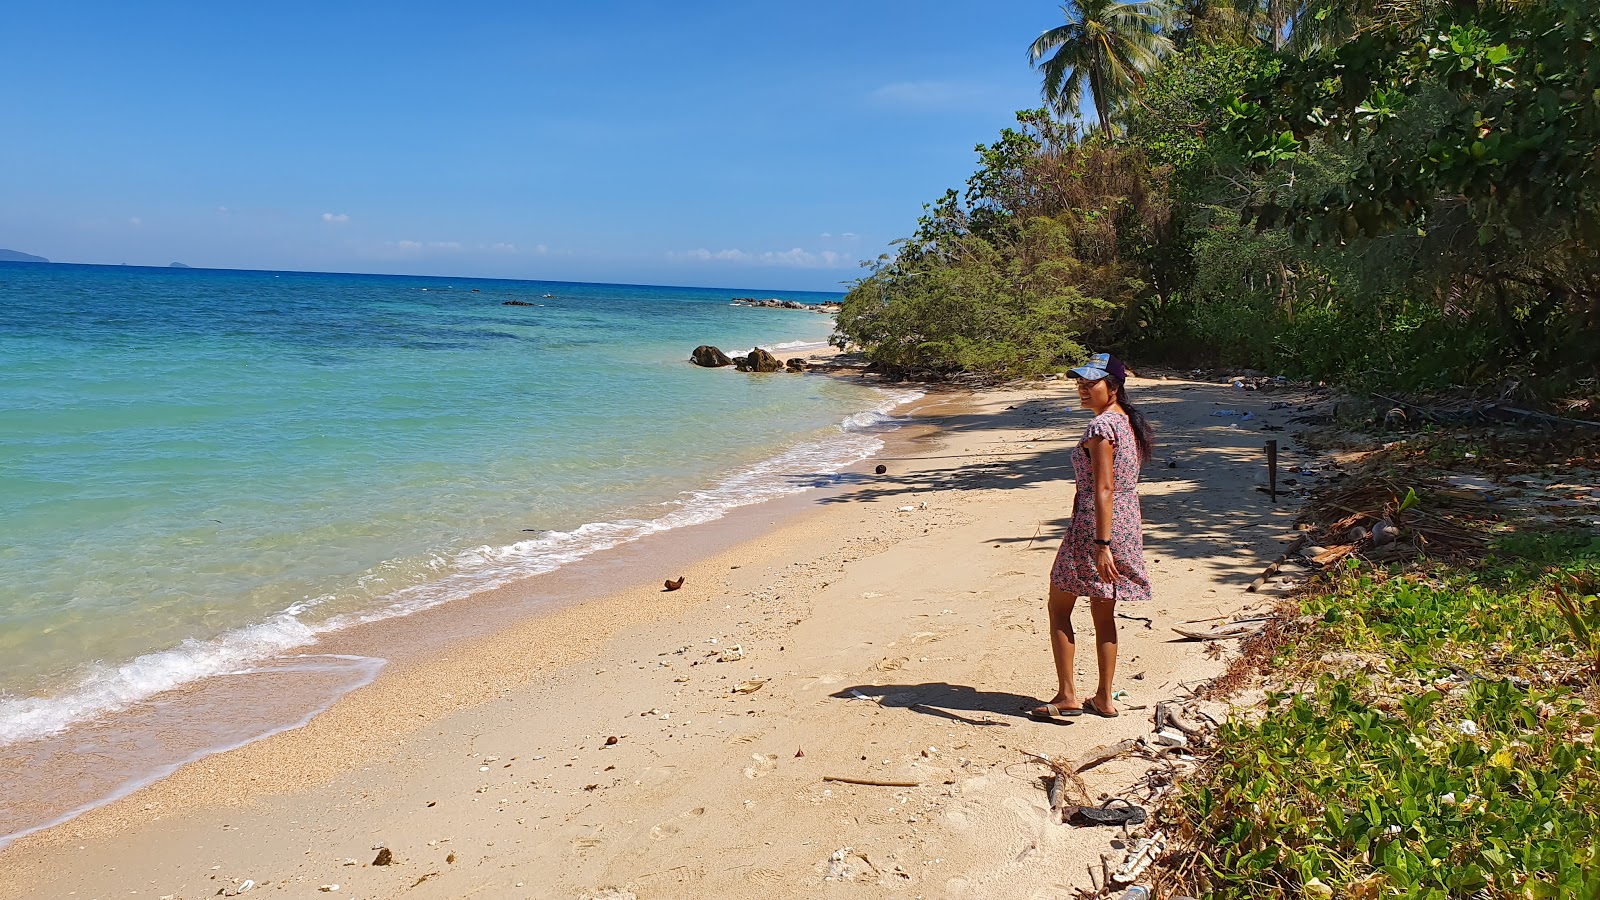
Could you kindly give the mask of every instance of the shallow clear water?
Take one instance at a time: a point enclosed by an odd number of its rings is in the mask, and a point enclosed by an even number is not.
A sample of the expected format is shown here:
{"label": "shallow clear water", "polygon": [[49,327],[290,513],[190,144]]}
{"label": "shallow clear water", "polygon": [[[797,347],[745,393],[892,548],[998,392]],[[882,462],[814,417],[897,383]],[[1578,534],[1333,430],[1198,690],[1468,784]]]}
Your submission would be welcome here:
{"label": "shallow clear water", "polygon": [[0,745],[47,735],[201,677],[232,672],[312,642],[317,632],[436,605],[651,533],[716,517],[730,507],[802,488],[877,449],[870,427],[899,397],[816,376],[750,376],[689,366],[686,354],[700,342],[730,350],[824,340],[831,320],[813,313],[730,307],[728,290],[376,276],[0,264]]}

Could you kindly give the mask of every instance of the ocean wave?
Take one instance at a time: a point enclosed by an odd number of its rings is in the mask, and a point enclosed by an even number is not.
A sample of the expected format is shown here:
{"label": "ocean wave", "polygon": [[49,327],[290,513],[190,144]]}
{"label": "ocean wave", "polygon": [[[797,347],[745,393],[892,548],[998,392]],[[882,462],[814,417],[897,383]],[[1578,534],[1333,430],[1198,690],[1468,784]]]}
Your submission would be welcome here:
{"label": "ocean wave", "polygon": [[449,575],[386,595],[378,607],[310,623],[302,619],[320,604],[317,600],[298,603],[267,620],[205,640],[187,640],[176,647],[143,655],[117,666],[97,664],[66,692],[46,697],[0,696],[0,747],[61,733],[67,728],[129,707],[152,696],[207,677],[247,673],[253,665],[315,642],[319,634],[418,612],[529,577],[547,573],[591,555],[654,534],[720,519],[733,509],[835,483],[844,468],[872,455],[884,446],[878,435],[897,426],[891,411],[924,396],[920,391],[888,391],[877,406],[842,419],[836,436],[801,444],[731,475],[710,488],[688,491],[664,505],[671,509],[658,517],[591,523],[502,546],[478,546],[438,561]]}
{"label": "ocean wave", "polygon": [[[825,340],[808,341],[804,340],[795,340],[775,343],[762,348],[777,355],[781,351],[794,351],[807,352],[825,349],[831,345]],[[755,348],[751,347],[727,352],[730,357],[744,356],[749,354]]]}
{"label": "ocean wave", "polygon": [[71,691],[52,697],[0,698],[0,746],[55,734],[70,726],[124,708],[149,697],[202,678],[236,673],[259,661],[314,642],[317,633],[287,610],[267,621],[229,632],[207,641],[187,640],[176,647],[142,655],[117,667],[94,664]]}

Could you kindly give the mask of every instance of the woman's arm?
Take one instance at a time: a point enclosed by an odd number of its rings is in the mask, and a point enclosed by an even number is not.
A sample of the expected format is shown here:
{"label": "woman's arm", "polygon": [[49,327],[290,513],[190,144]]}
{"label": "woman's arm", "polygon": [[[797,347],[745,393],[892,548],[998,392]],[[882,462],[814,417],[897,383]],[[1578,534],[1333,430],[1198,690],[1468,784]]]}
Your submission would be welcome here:
{"label": "woman's arm", "polygon": [[1097,571],[1102,581],[1113,582],[1120,576],[1108,544],[1100,543],[1111,539],[1114,514],[1115,485],[1114,464],[1115,445],[1102,437],[1092,437],[1084,444],[1090,454],[1094,478],[1095,502],[1095,538],[1097,542],[1094,555]]}

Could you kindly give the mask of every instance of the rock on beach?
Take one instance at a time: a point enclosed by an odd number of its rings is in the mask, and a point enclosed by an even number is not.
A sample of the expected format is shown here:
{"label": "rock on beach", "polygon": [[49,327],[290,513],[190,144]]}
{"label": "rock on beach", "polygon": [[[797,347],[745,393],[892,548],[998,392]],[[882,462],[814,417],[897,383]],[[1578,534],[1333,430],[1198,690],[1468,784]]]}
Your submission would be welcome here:
{"label": "rock on beach", "polygon": [[718,348],[710,345],[702,345],[695,348],[691,355],[691,361],[696,365],[704,367],[722,367],[733,365],[734,361]]}
{"label": "rock on beach", "polygon": [[784,364],[773,354],[757,346],[745,358],[745,366],[748,370],[761,373],[771,373],[783,370]]}

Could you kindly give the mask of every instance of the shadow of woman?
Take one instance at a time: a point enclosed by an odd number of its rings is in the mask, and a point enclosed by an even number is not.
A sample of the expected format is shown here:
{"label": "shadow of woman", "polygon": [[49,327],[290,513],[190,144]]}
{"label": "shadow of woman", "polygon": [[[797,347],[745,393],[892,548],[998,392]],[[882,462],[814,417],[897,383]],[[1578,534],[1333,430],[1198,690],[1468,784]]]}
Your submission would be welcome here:
{"label": "shadow of woman", "polygon": [[[982,727],[1010,727],[1013,723],[1004,719],[1020,719],[1035,721],[1028,713],[1042,702],[1036,698],[1007,692],[982,691],[972,687],[941,682],[929,682],[918,684],[858,685],[835,692],[831,696],[849,701],[873,702],[884,708],[906,709],[916,713]],[[1063,720],[1055,720],[1060,724],[1071,724]]]}

